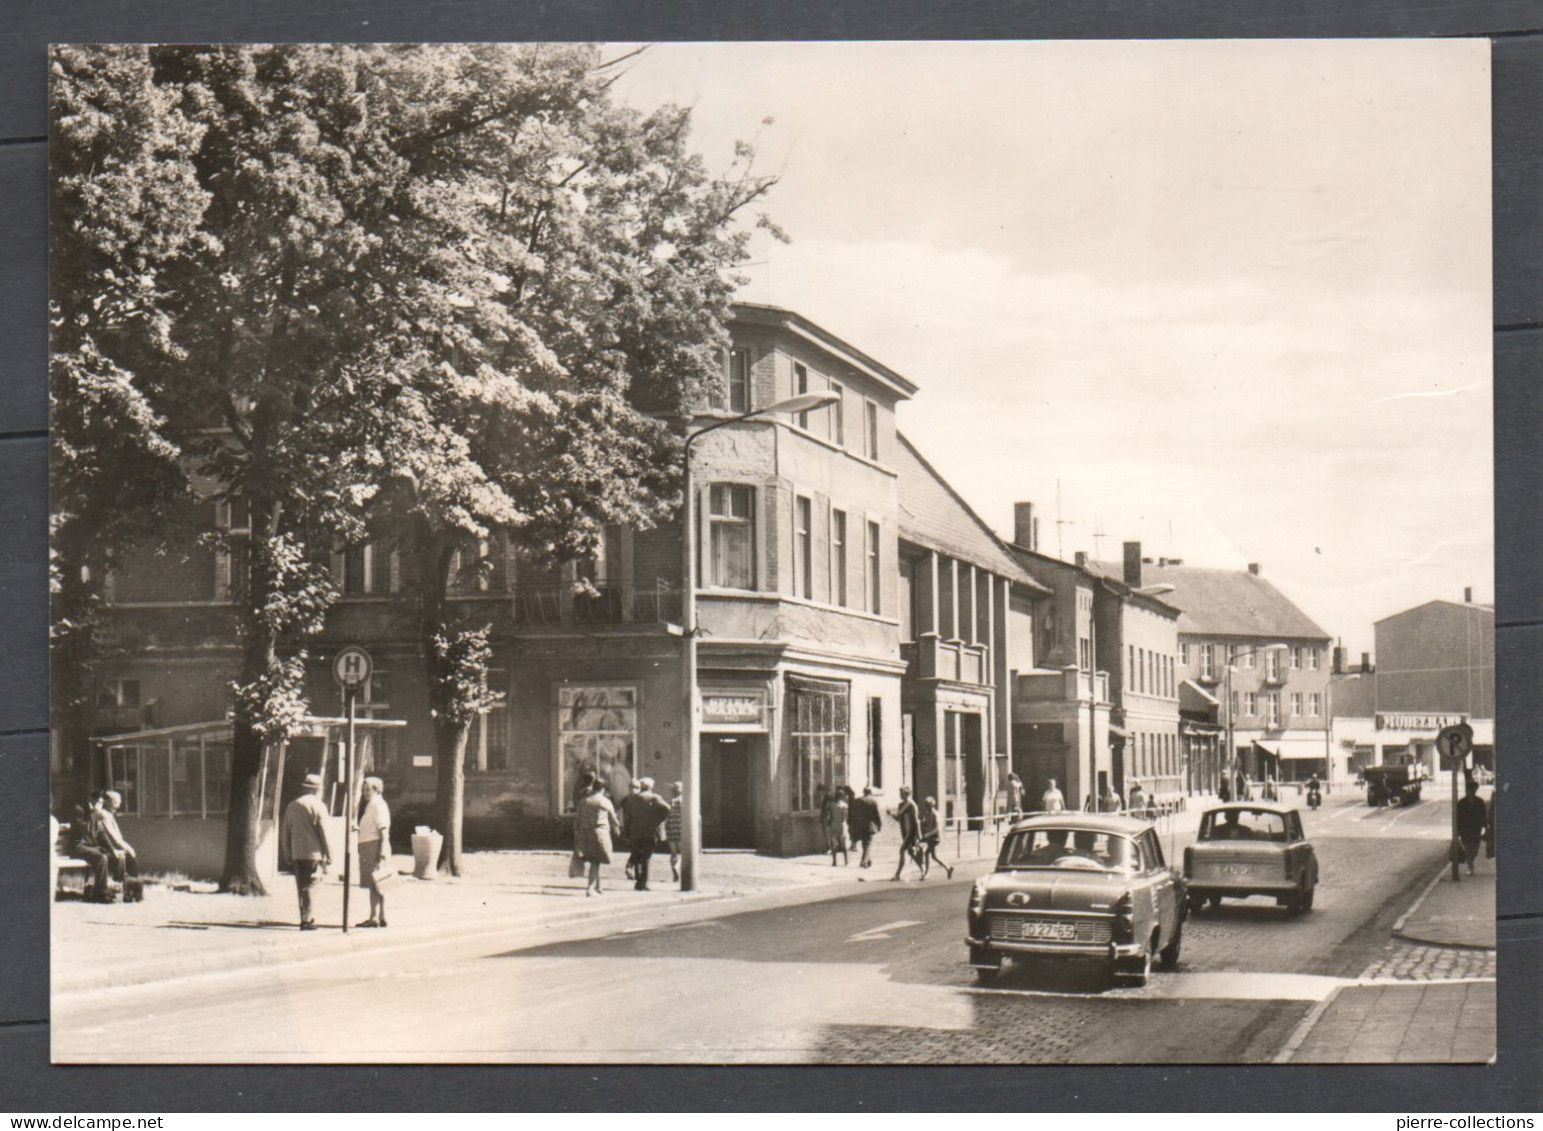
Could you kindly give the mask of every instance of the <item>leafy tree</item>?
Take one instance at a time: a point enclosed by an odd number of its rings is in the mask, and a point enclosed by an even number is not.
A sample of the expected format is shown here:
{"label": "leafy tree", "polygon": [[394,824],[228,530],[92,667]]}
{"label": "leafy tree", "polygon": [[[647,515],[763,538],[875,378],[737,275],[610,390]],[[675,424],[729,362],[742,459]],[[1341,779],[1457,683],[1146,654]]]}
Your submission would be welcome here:
{"label": "leafy tree", "polygon": [[[714,180],[685,148],[686,112],[669,108],[644,118],[611,102],[607,67],[592,47],[227,46],[90,49],[56,55],[55,106],[99,112],[108,141],[68,137],[81,186],[63,196],[69,221],[83,224],[92,191],[165,224],[166,237],[97,238],[101,262],[82,294],[132,274],[149,247],[156,257],[133,314],[156,346],[103,366],[120,398],[98,410],[105,421],[138,411],[138,447],[174,484],[176,467],[191,467],[249,510],[251,534],[225,547],[244,563],[233,617],[242,648],[236,696],[225,890],[261,891],[254,861],[263,745],[284,739],[306,708],[301,693],[307,645],[337,594],[326,564],[329,550],[365,537],[368,519],[396,518],[415,561],[440,762],[442,811],[458,869],[462,761],[470,722],[486,705],[487,627],[461,620],[446,599],[454,549],[494,528],[509,529],[525,551],[555,559],[587,551],[604,521],[648,522],[670,504],[673,441],[661,414],[677,413],[714,374],[731,283],[724,270],[743,259],[745,237],[730,222],[771,185],[744,167]],[[56,365],[87,373],[95,342],[73,346],[57,329],[71,314],[56,312]],[[148,155],[109,184],[110,168],[91,159],[90,143]],[[139,102],[115,131],[112,97]],[[117,455],[95,463],[121,476]],[[91,386],[83,376],[64,381],[71,392]],[[70,427],[83,445],[96,434]]]}

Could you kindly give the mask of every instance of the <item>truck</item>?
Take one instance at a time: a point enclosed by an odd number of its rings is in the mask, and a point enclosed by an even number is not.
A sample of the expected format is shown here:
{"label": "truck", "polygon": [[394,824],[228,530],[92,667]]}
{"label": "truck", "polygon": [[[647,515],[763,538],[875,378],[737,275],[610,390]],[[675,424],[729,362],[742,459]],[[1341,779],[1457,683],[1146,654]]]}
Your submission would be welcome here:
{"label": "truck", "polygon": [[1422,766],[1409,764],[1370,766],[1362,771],[1367,791],[1367,804],[1374,807],[1393,804],[1410,805],[1419,801],[1426,776]]}

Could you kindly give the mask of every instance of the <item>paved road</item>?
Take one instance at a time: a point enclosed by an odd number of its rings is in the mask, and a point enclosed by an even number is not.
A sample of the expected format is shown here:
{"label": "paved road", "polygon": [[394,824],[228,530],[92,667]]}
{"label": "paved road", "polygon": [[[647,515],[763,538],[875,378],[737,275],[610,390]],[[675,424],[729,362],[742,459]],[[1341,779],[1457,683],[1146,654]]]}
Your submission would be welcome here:
{"label": "paved road", "polygon": [[1157,975],[1145,989],[1106,990],[1096,972],[1061,967],[1023,968],[990,989],[977,988],[964,962],[963,907],[971,872],[946,882],[890,884],[879,873],[861,894],[779,910],[744,913],[585,940],[489,953],[485,944],[447,942],[437,950],[402,951],[158,986],[100,991],[59,999],[54,1009],[56,1061],[287,1061],[638,1062],[1245,1063],[1271,1060],[1315,1002],[1384,958],[1391,924],[1411,903],[1445,852],[1447,810],[1439,801],[1407,809],[1371,810],[1343,793],[1307,820],[1320,855],[1322,879],[1314,912],[1296,919],[1262,899],[1224,907],[1189,920],[1179,970]]}

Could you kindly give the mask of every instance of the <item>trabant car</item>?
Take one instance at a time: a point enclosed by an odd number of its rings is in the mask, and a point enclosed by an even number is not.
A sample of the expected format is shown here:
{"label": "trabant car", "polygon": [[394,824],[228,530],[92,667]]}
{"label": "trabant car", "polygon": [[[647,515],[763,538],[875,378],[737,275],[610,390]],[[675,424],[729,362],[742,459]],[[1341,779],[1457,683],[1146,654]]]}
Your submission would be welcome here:
{"label": "trabant car", "polygon": [[1155,960],[1171,969],[1179,959],[1185,909],[1183,879],[1167,863],[1153,825],[1122,816],[1073,813],[1034,816],[1014,824],[1004,841],[994,872],[977,880],[969,896],[967,940],[970,964],[982,982],[994,981],[1008,958],[1038,956],[1102,961],[1113,976],[1145,984]]}
{"label": "trabant car", "polygon": [[1224,897],[1242,898],[1254,895],[1272,896],[1294,915],[1312,909],[1319,870],[1314,850],[1304,833],[1300,812],[1286,805],[1256,802],[1236,802],[1209,809],[1202,816],[1196,841],[1184,851],[1184,873],[1190,910],[1197,913],[1208,899],[1216,907]]}

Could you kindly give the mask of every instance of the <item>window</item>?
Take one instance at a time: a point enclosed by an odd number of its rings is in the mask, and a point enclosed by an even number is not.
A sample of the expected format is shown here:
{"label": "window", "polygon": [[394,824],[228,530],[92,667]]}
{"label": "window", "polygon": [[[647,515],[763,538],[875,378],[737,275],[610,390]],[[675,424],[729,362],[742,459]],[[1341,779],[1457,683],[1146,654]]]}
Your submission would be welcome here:
{"label": "window", "polygon": [[1308,669],[1314,671],[1319,670],[1320,664],[1320,650],[1317,646],[1313,646],[1306,649],[1307,653]]}
{"label": "window", "polygon": [[1267,653],[1267,662],[1266,666],[1268,678],[1277,679],[1281,676],[1281,655],[1279,651],[1272,651]]}
{"label": "window", "polygon": [[878,697],[870,697],[868,701],[867,753],[868,783],[876,789],[883,788],[883,700]]}
{"label": "window", "polygon": [[710,585],[721,588],[754,589],[756,585],[755,557],[754,488],[742,485],[716,484],[710,488]]}
{"label": "window", "polygon": [[220,734],[177,737],[171,740],[109,747],[107,753],[107,786],[123,795],[123,814],[136,817],[157,817],[176,816],[202,818],[223,816],[228,808],[230,771],[230,744],[228,736]]}
{"label": "window", "polygon": [[900,563],[899,578],[901,588],[900,601],[900,608],[902,619],[901,632],[903,641],[911,641],[915,639],[917,626],[921,620],[916,604],[919,597],[915,580],[915,561],[903,558]]}
{"label": "window", "polygon": [[614,797],[625,797],[635,774],[635,743],[638,709],[636,688],[629,686],[581,686],[563,685],[558,688],[559,755],[563,788],[562,804],[564,811],[572,811],[575,804],[574,792],[581,768],[587,765],[596,769]]}
{"label": "window", "polygon": [[1298,716],[1302,715],[1303,699],[1302,693],[1294,691],[1291,695],[1291,715]]}
{"label": "window", "polygon": [[[794,363],[793,372],[794,395],[806,395],[810,390],[809,374],[807,368],[802,363]],[[796,414],[796,424],[798,428],[807,431],[809,427],[809,412],[805,411]]]}
{"label": "window", "polygon": [[882,579],[881,566],[880,523],[870,520],[867,524],[867,562],[869,611],[875,615],[882,612]]}
{"label": "window", "polygon": [[795,504],[795,537],[794,541],[795,557],[795,594],[806,599],[813,599],[812,567],[813,563],[812,530],[812,500],[806,497],[797,497]]}
{"label": "window", "polygon": [[733,348],[728,351],[725,357],[724,387],[726,395],[726,406],[720,400],[720,405],[735,413],[745,413],[751,411],[750,378],[750,361],[749,350],[742,348]]}
{"label": "window", "polygon": [[876,461],[880,460],[879,429],[879,407],[877,403],[871,400],[864,400],[864,407],[865,420],[864,425],[864,454],[868,459]]}
{"label": "window", "polygon": [[1090,637],[1078,637],[1078,650],[1079,668],[1084,671],[1092,671],[1092,649]]}
{"label": "window", "polygon": [[[389,696],[390,672],[377,665],[372,671],[369,683],[362,689],[356,707],[360,718],[393,718]],[[390,769],[397,765],[397,744],[399,733],[396,728],[365,728],[362,732],[362,740],[366,747],[369,764],[380,771]]]}
{"label": "window", "polygon": [[478,772],[502,772],[509,768],[508,686],[509,682],[507,669],[488,668],[484,674],[484,686],[500,693],[499,700],[477,717],[470,734],[466,754],[466,769]]}
{"label": "window", "polygon": [[333,557],[334,576],[343,594],[355,596],[395,591],[399,583],[394,579],[399,573],[399,566],[394,569],[392,559],[396,556],[384,547],[373,543],[364,543],[349,548]]}
{"label": "window", "polygon": [[1231,694],[1229,707],[1231,715],[1235,718],[1239,713],[1239,692],[1233,691]]}
{"label": "window", "polygon": [[[448,575],[448,585],[451,591],[465,593],[504,591],[508,588],[508,544],[507,535],[500,533],[489,539],[470,540],[452,554]],[[386,581],[392,571],[381,554],[374,554],[371,573],[378,583]]]}
{"label": "window", "polygon": [[1280,710],[1281,702],[1279,692],[1268,692],[1265,697],[1265,725],[1271,727],[1278,727],[1281,722]]}
{"label": "window", "polygon": [[1207,643],[1200,646],[1200,675],[1204,678],[1210,678],[1214,676],[1214,670],[1215,650],[1212,644]]}
{"label": "window", "polygon": [[1320,713],[1321,702],[1319,693],[1313,692],[1308,694],[1307,702],[1308,706],[1307,714],[1311,717],[1318,717]]}
{"label": "window", "polygon": [[1303,663],[1303,659],[1302,655],[1303,649],[1299,646],[1293,646],[1291,649],[1291,670],[1301,670]]}
{"label": "window", "polygon": [[817,807],[820,787],[828,788],[848,781],[847,748],[849,725],[849,689],[845,683],[816,680],[789,675],[787,679],[787,715],[793,747],[792,810],[805,813]]}
{"label": "window", "polygon": [[830,390],[840,398],[830,405],[827,411],[829,420],[830,438],[837,446],[845,446],[844,420],[844,390],[837,382],[830,381]]}
{"label": "window", "polygon": [[110,679],[102,682],[98,690],[97,703],[98,708],[136,708],[141,705],[140,692],[140,682],[136,679]]}
{"label": "window", "polygon": [[832,596],[834,603],[845,608],[848,603],[847,517],[845,512],[838,510],[832,510],[831,543]]}
{"label": "window", "polygon": [[1236,667],[1239,663],[1243,650],[1240,644],[1232,644],[1227,646],[1227,663],[1231,666]]}
{"label": "window", "polygon": [[1249,650],[1243,656],[1242,668],[1251,669],[1255,669],[1258,654],[1257,651]]}
{"label": "window", "polygon": [[216,502],[216,526],[224,535],[224,543],[215,555],[215,600],[236,600],[244,596],[248,587],[251,526],[249,502],[243,496],[234,495]]}
{"label": "window", "polygon": [[1135,647],[1132,645],[1127,645],[1127,681],[1130,687],[1134,689],[1136,682],[1136,670],[1137,664]]}
{"label": "window", "polygon": [[1254,716],[1258,714],[1258,706],[1257,693],[1251,691],[1244,694],[1244,714],[1248,716]]}
{"label": "window", "polygon": [[1189,644],[1186,640],[1179,643],[1179,660],[1182,665],[1187,667],[1190,663],[1190,657]]}

